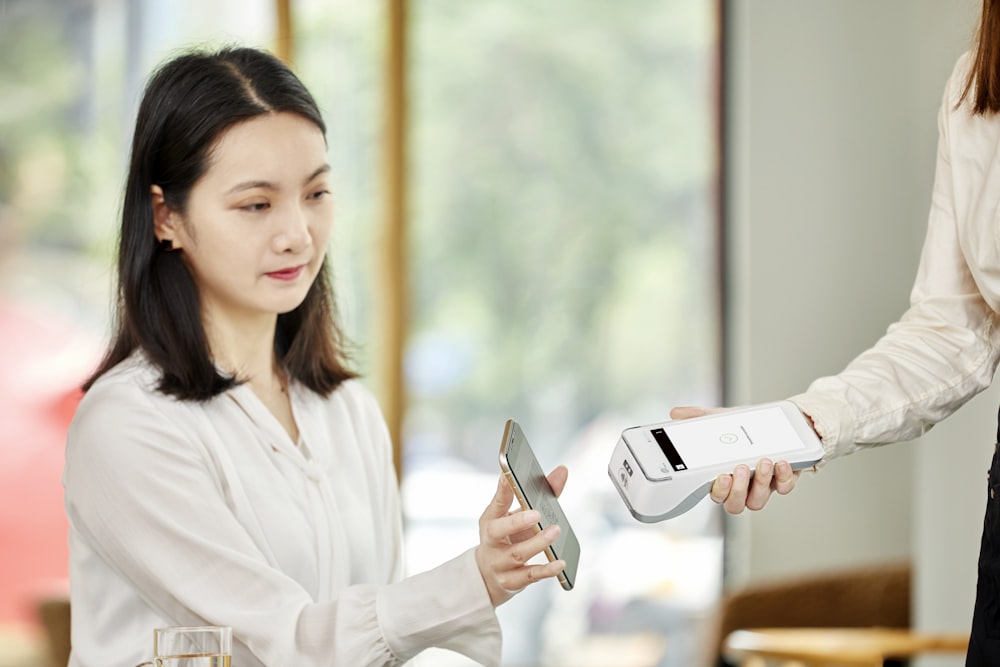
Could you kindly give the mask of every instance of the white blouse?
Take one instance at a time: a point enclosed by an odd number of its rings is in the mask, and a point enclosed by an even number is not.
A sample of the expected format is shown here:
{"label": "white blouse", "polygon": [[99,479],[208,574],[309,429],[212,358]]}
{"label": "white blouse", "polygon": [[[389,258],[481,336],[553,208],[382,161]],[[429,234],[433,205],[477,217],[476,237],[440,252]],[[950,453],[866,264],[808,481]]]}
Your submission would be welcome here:
{"label": "white blouse", "polygon": [[233,627],[233,664],[242,667],[398,665],[431,645],[458,651],[486,665],[500,664],[501,630],[471,550],[434,570],[404,579],[400,504],[387,430],[374,398],[356,381],[345,382],[326,400],[298,384],[291,387],[292,409],[301,435],[297,445],[253,392],[243,385],[205,402],[181,401],[155,391],[159,373],[137,354],[100,379],[84,396],[69,431],[64,475],[65,501],[70,523],[72,646],[71,667],[130,667],[152,656],[153,628],[174,625],[227,625]]}
{"label": "white blouse", "polygon": [[1000,173],[1000,115],[973,115],[970,110],[971,97],[957,108],[972,61],[969,53],[958,60],[945,90],[938,117],[939,141],[928,228],[909,309],[876,345],[856,358],[842,373],[815,381],[806,392],[791,399],[812,418],[826,448],[826,460],[872,445],[916,438],[991,384],[1000,356]]}

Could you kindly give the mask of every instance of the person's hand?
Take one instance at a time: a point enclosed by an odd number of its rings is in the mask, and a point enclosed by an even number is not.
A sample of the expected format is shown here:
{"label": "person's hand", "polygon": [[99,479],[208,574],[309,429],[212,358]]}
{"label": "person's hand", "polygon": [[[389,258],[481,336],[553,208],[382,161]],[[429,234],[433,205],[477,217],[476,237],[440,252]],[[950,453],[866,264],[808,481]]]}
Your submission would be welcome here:
{"label": "person's hand", "polygon": [[[490,599],[494,607],[504,603],[531,583],[556,576],[565,568],[565,562],[560,560],[539,564],[526,565],[528,561],[554,542],[559,533],[559,526],[552,525],[541,531],[536,527],[541,517],[537,510],[508,512],[514,498],[513,491],[501,474],[495,497],[479,519],[480,544],[476,550],[476,561],[489,593]],[[556,496],[560,496],[568,476],[568,470],[563,466],[558,466],[546,478]]]}
{"label": "person's hand", "polygon": [[[768,457],[757,461],[751,480],[750,468],[745,465],[738,465],[731,474],[722,474],[717,477],[711,487],[710,496],[713,501],[724,506],[726,512],[739,515],[744,509],[761,510],[774,492],[783,495],[790,493],[794,488],[801,471],[793,471],[788,461],[779,461],[775,464]],[[721,412],[728,408],[675,407],[670,412],[671,419],[683,419]]]}

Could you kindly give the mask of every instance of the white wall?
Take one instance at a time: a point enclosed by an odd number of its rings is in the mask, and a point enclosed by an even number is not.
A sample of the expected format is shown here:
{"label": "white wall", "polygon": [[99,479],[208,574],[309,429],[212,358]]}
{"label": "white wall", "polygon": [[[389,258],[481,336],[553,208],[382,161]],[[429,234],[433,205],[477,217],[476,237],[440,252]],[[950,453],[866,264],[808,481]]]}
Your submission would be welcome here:
{"label": "white wall", "polygon": [[[926,224],[936,145],[936,113],[945,81],[958,55],[970,46],[980,0],[730,0],[728,7],[727,197],[729,353],[727,380],[730,405],[771,400],[802,391],[814,377],[834,372],[875,341],[906,307]],[[999,394],[991,389],[918,443],[898,444],[835,461],[817,475],[803,478],[792,496],[774,498],[765,511],[731,518],[730,581],[734,584],[910,557],[916,565],[916,622],[923,627],[968,629],[974,592],[975,562],[982,519],[984,475],[991,449]]]}

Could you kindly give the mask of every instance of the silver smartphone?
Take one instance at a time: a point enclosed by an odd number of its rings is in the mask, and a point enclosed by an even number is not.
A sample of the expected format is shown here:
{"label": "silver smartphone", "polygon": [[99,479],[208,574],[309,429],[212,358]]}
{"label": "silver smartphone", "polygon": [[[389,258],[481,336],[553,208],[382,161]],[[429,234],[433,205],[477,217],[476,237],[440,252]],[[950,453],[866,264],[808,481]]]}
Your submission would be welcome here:
{"label": "silver smartphone", "polygon": [[545,475],[520,427],[515,420],[509,419],[506,423],[500,448],[499,457],[500,466],[522,509],[536,509],[540,514],[540,520],[537,526],[540,531],[553,524],[560,526],[560,534],[553,544],[546,548],[545,553],[549,561],[564,560],[567,565],[558,576],[559,584],[566,590],[573,589],[580,553],[579,542],[547,480]]}

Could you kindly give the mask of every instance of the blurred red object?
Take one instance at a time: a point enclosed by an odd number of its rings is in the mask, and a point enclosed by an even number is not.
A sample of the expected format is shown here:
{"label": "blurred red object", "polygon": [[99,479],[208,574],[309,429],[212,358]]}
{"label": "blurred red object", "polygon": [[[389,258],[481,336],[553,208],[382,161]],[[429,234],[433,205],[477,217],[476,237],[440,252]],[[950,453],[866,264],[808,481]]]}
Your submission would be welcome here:
{"label": "blurred red object", "polygon": [[82,394],[78,386],[95,363],[97,352],[94,337],[88,330],[41,306],[0,299],[0,475],[0,623],[37,623],[37,602],[42,598],[66,592],[68,573],[67,521],[64,510],[61,481],[66,432]]}

